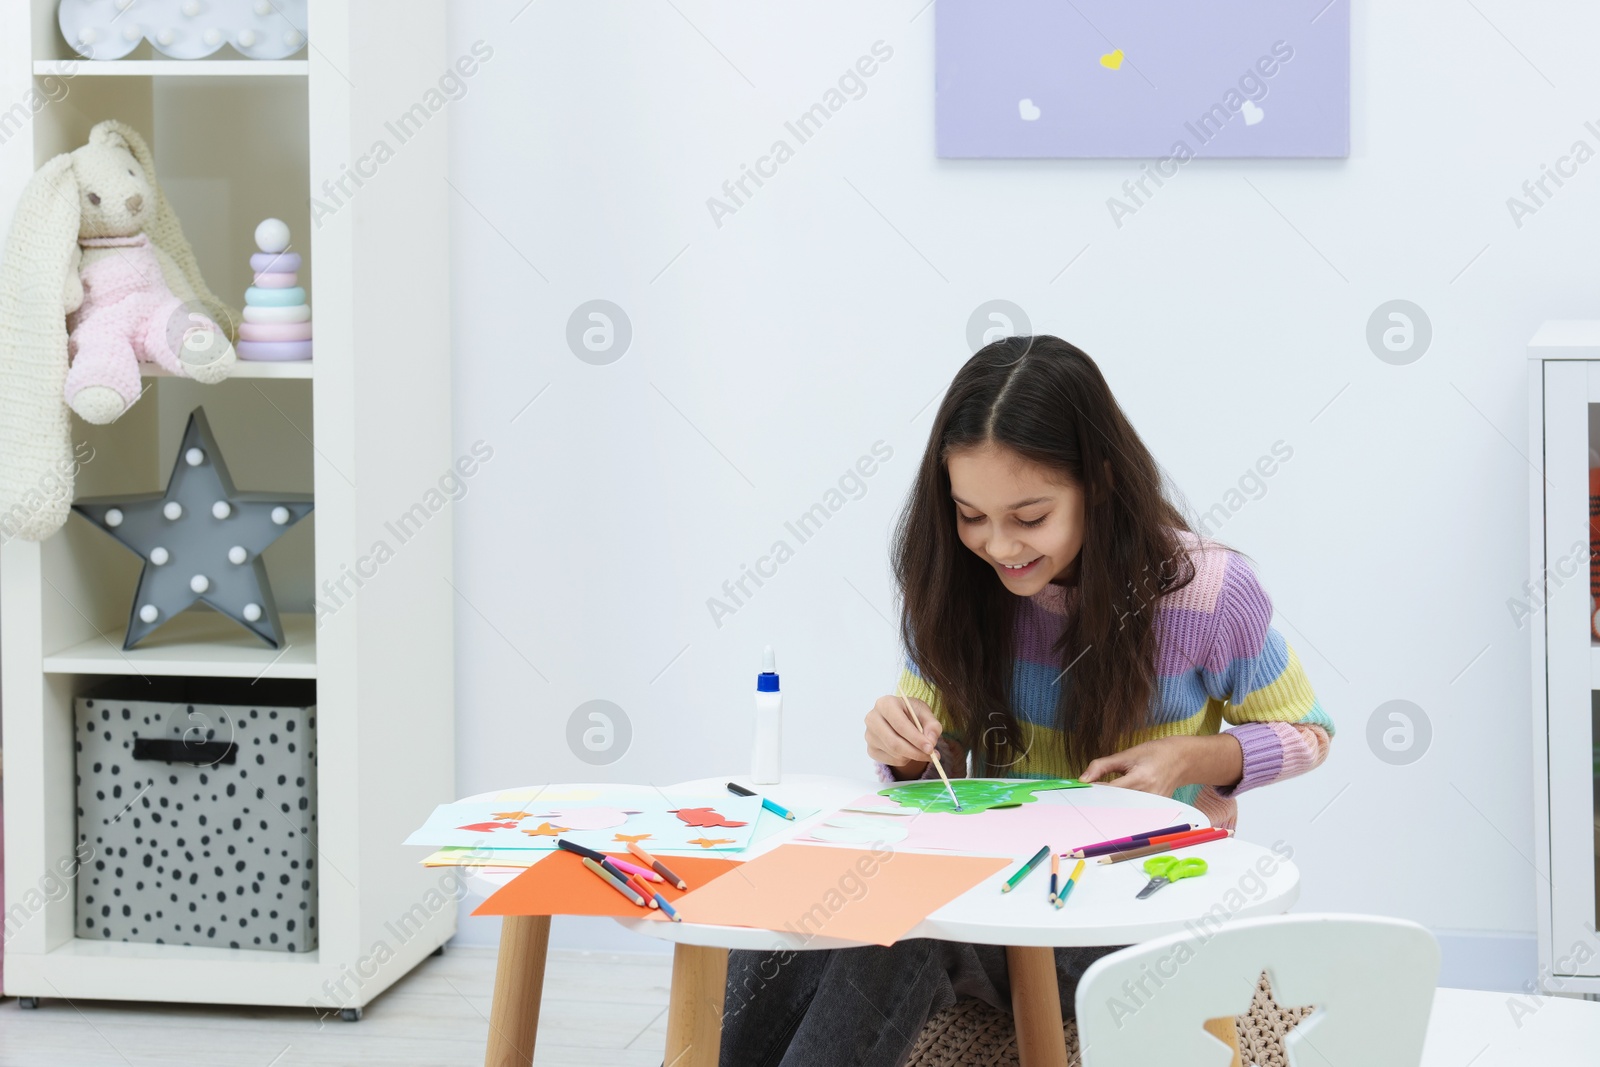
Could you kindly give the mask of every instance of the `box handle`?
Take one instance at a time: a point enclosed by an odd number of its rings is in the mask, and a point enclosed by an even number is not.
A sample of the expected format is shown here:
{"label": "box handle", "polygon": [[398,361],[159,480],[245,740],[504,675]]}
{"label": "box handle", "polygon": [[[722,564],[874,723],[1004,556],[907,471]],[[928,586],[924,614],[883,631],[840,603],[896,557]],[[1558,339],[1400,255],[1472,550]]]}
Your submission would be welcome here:
{"label": "box handle", "polygon": [[235,764],[238,744],[231,742],[135,737],[131,754],[135,760],[159,760],[169,762],[183,762],[198,765]]}

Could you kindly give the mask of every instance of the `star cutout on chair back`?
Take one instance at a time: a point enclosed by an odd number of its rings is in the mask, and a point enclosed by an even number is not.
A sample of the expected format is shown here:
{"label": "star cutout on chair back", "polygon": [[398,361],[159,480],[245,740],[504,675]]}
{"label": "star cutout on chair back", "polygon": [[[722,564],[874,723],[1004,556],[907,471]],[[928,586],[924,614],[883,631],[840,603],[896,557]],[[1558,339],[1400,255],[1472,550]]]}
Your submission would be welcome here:
{"label": "star cutout on chair back", "polygon": [[1278,1005],[1273,996],[1268,973],[1264,970],[1258,978],[1250,1006],[1245,1013],[1237,1017],[1226,1016],[1205,1020],[1205,1030],[1226,1043],[1229,1036],[1236,1039],[1241,1062],[1245,1064],[1284,1063],[1284,1038],[1302,1021],[1314,1011],[1313,1005],[1286,1008]]}
{"label": "star cutout on chair back", "polygon": [[165,492],[127,496],[103,496],[76,502],[72,509],[144,559],[123,648],[130,649],[178,613],[200,601],[239,623],[275,650],[283,646],[284,636],[261,553],[283,533],[314,509],[311,494],[236,491],[202,407],[192,411]]}

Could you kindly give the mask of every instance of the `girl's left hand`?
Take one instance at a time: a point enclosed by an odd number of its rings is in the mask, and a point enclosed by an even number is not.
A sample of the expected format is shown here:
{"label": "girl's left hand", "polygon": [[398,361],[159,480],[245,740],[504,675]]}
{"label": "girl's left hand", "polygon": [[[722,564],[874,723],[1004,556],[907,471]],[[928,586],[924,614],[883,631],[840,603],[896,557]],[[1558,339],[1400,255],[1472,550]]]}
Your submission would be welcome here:
{"label": "girl's left hand", "polygon": [[1193,743],[1202,739],[1191,737],[1169,737],[1155,739],[1138,744],[1114,754],[1091,761],[1078,779],[1084,782],[1094,782],[1113,772],[1121,776],[1106,784],[1170,797],[1177,789],[1198,779],[1192,769],[1192,757],[1196,755]]}

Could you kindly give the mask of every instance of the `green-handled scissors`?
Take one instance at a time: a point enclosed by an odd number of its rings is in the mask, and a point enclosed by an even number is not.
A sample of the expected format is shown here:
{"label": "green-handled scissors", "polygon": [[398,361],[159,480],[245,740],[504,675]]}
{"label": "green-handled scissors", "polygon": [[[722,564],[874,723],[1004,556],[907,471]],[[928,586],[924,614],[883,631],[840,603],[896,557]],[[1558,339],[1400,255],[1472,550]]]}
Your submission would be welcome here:
{"label": "green-handled scissors", "polygon": [[1171,856],[1155,856],[1145,860],[1143,868],[1146,873],[1152,876],[1150,881],[1137,895],[1136,899],[1145,899],[1164,886],[1176,881],[1205,874],[1208,869],[1207,861],[1198,857],[1179,858]]}

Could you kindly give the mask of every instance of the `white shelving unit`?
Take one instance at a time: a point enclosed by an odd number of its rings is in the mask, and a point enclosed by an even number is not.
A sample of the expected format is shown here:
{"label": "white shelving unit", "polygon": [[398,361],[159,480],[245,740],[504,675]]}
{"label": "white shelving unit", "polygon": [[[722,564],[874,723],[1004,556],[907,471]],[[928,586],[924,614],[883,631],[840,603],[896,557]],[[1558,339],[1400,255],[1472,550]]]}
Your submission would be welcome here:
{"label": "white shelving unit", "polygon": [[[239,361],[231,375],[232,379],[310,379],[313,375],[313,361],[257,362]],[[170,372],[154,364],[142,364],[140,370],[142,377],[150,378],[173,377]]]}
{"label": "white shelving unit", "polygon": [[1528,345],[1530,453],[1535,470],[1530,479],[1531,608],[1526,624],[1532,632],[1536,879],[1540,979],[1547,993],[1600,993],[1600,941],[1594,932],[1600,913],[1600,748],[1600,646],[1590,637],[1590,588],[1589,449],[1600,449],[1600,320],[1560,320],[1543,323]]}
{"label": "white shelving unit", "polygon": [[79,76],[185,76],[241,76],[246,77],[283,76],[304,78],[309,74],[310,64],[307,60],[245,61],[234,59],[213,59],[186,61],[165,59],[117,60],[98,62],[78,60],[36,60],[33,65],[34,75]]}
{"label": "white shelving unit", "polygon": [[[57,30],[55,0],[0,0],[0,115],[15,101],[49,100],[21,123],[0,124],[0,229],[37,166],[84,143],[90,126],[106,117],[127,120],[151,142],[159,176],[214,292],[236,306],[242,302],[256,222],[271,215],[289,222],[313,309],[316,359],[300,364],[241,363],[231,379],[209,387],[147,369],[145,394],[116,424],[93,428],[73,419],[75,441],[94,450],[77,475],[79,496],[163,488],[189,412],[203,402],[240,489],[314,492],[316,510],[264,554],[286,629],[285,649],[270,650],[222,617],[201,609],[180,616],[133,651],[120,648],[140,561],[79,517],[43,543],[12,541],[0,548],[0,715],[5,761],[5,993],[18,996],[361,1008],[454,934],[455,900],[438,907],[440,878],[399,842],[454,788],[452,525],[447,506],[399,545],[384,525],[409,512],[452,466],[446,114],[432,114],[375,176],[313,225],[310,202],[357,159],[449,69],[445,8],[434,0],[311,0],[308,51],[290,61],[164,60],[144,45],[127,59],[97,64],[73,56]],[[318,949],[304,954],[76,939],[73,891],[49,892],[54,874],[71,867],[76,839],[72,699],[97,683],[159,675],[238,679],[241,688],[260,678],[314,679],[318,706]],[[395,550],[375,575],[358,566],[382,539]]]}

